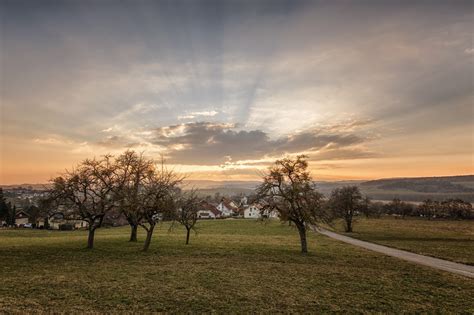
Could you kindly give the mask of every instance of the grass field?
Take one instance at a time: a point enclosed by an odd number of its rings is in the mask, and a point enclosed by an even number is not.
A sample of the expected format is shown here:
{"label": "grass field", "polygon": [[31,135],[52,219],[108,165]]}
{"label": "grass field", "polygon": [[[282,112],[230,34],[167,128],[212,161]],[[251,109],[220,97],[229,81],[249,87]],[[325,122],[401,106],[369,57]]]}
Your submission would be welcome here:
{"label": "grass field", "polygon": [[99,229],[96,235],[96,248],[91,251],[84,249],[87,234],[83,231],[68,232],[20,230],[0,230],[0,312],[116,312],[120,311],[229,312],[309,312],[313,313],[330,312],[387,312],[391,313],[408,312],[474,312],[474,280],[412,264],[337,242],[322,236],[311,234],[309,238],[309,255],[300,255],[297,232],[288,226],[275,222],[265,225],[256,221],[235,220],[199,221],[199,235],[192,236],[190,245],[184,246],[184,231],[177,229],[170,233],[166,225],[158,229],[148,253],[139,252],[143,243],[128,243],[128,228]]}
{"label": "grass field", "polygon": [[[375,243],[406,250],[421,254],[427,255],[467,264],[474,265],[474,221],[436,220],[430,220],[414,218],[407,218],[403,219],[386,216],[379,219],[374,219],[358,218],[354,226],[354,232],[346,235]],[[335,226],[337,231],[342,232],[343,230],[342,223]]]}

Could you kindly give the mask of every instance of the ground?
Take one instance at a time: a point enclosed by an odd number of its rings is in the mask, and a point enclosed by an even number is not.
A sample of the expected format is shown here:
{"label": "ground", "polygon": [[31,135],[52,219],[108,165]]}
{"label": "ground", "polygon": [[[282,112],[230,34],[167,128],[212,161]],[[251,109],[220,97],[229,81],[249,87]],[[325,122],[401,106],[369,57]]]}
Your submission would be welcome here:
{"label": "ground", "polygon": [[[358,217],[354,225],[354,233],[346,233],[344,235],[379,244],[406,250],[417,253],[471,265],[474,265],[474,221],[438,220],[431,220],[407,217],[403,219],[399,217],[385,216],[378,219],[369,219]],[[342,222],[338,222],[335,226],[336,231],[343,232]]]}
{"label": "ground", "polygon": [[[373,312],[463,312],[474,313],[474,302],[471,297],[474,289],[474,282],[470,279],[420,266],[344,244],[319,235],[309,234],[309,255],[300,255],[297,231],[276,221],[267,225],[251,220],[198,221],[198,235],[192,235],[190,246],[184,245],[185,235],[182,229],[169,230],[166,224],[158,229],[148,253],[139,252],[143,243],[128,243],[128,228],[98,229],[95,250],[85,250],[86,235],[84,231],[62,232],[56,231],[0,230],[0,277],[2,281],[0,288],[0,312],[52,311],[97,312],[135,311],[216,312]],[[144,234],[138,236],[143,241]]]}

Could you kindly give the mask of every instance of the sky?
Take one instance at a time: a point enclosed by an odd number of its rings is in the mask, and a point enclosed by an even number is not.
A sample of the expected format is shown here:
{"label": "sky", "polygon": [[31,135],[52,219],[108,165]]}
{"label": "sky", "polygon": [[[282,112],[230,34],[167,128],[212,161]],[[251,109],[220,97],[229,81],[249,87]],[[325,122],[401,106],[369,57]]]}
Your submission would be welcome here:
{"label": "sky", "polygon": [[128,148],[157,159],[163,155],[169,166],[193,179],[220,180],[256,180],[276,158],[307,154],[313,179],[334,180],[474,174],[474,46],[473,41],[474,13],[472,1],[287,1],[280,0],[164,1],[49,1],[0,0],[0,184],[43,183],[84,159],[109,153],[119,154]]}

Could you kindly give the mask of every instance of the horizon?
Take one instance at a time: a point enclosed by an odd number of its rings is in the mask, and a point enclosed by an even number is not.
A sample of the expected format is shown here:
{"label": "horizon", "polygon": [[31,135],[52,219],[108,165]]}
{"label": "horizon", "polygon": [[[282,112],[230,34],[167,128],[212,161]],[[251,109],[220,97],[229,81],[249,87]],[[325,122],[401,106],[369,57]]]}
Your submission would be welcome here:
{"label": "horizon", "polygon": [[[339,183],[337,182],[358,182],[356,181],[364,182],[386,180],[391,180],[414,179],[427,179],[436,178],[459,177],[465,177],[474,176],[474,174],[464,174],[462,175],[443,175],[412,177],[389,177],[369,179],[349,179],[335,180],[313,179],[314,182]],[[196,179],[184,179],[182,183],[191,182],[213,182],[218,183],[229,182],[233,183],[246,182],[258,182],[263,181],[258,179],[252,180],[218,180]],[[36,185],[48,185],[48,182],[36,183],[28,183],[20,183],[4,184],[0,183],[0,186],[13,186]]]}
{"label": "horizon", "polygon": [[465,176],[474,174],[474,105],[472,23],[474,16],[471,1],[397,3],[392,1],[345,3],[328,3],[316,1],[149,1],[129,2],[21,1],[0,2],[1,33],[0,74],[0,185],[42,184],[85,159],[109,153],[117,155],[129,148],[157,159],[162,153],[170,167],[194,180],[231,181],[254,181],[275,160],[285,156],[308,155],[311,174],[315,180],[334,181],[424,177]]}

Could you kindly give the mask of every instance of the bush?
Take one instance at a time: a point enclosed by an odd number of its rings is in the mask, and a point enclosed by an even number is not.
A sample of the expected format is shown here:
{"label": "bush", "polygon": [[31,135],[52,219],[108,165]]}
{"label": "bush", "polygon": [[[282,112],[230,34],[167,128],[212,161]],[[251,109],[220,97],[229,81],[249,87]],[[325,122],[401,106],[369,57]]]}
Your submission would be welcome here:
{"label": "bush", "polygon": [[60,224],[59,226],[59,230],[64,231],[70,231],[74,230],[74,225],[72,224],[67,223],[65,224]]}

